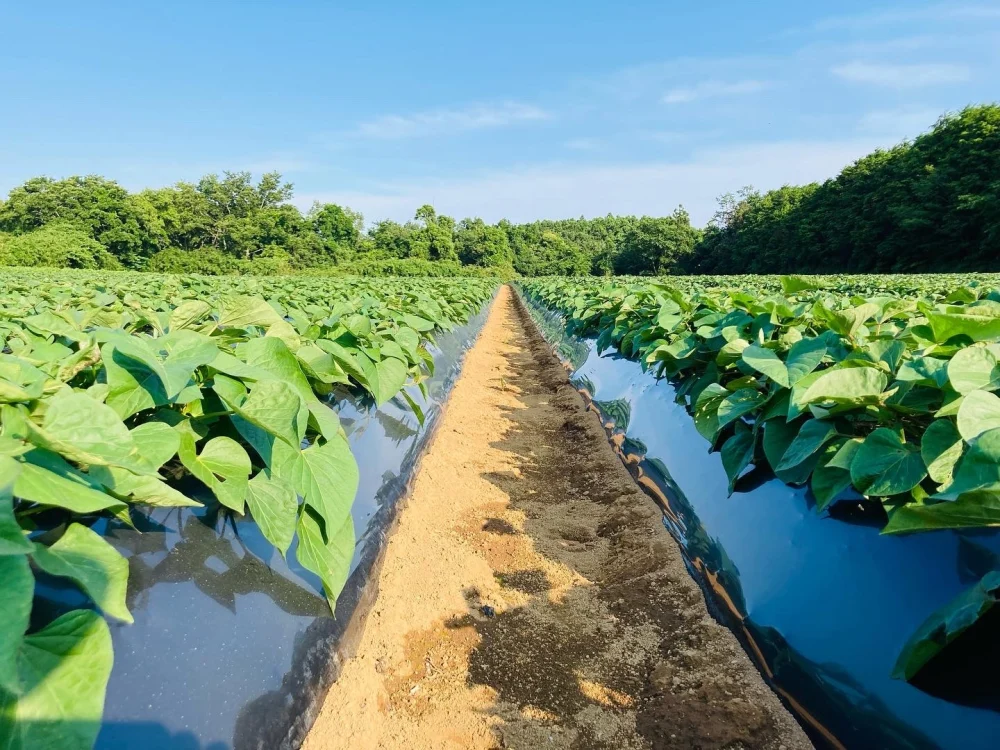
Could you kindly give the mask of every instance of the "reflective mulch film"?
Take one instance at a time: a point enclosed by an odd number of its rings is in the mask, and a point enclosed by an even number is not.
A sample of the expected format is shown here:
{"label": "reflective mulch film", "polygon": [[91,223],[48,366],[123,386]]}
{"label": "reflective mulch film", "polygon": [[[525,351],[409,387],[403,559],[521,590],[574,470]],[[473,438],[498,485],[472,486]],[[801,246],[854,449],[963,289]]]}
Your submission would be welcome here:
{"label": "reflective mulch film", "polygon": [[[359,622],[376,595],[369,583],[374,578],[389,527],[460,368],[462,358],[484,324],[488,305],[464,326],[436,336],[435,374],[430,380],[423,428],[411,412],[390,402],[377,409],[369,403],[345,400],[335,405],[360,468],[360,484],[352,511],[357,541],[350,579],[338,600],[336,617],[332,617],[318,577],[297,564],[293,545],[286,561],[262,535],[254,522],[218,513],[217,506],[191,509],[152,508],[135,531],[104,518],[96,528],[130,560],[128,606],[135,618],[134,625],[111,624],[115,656],[97,748],[189,749],[297,747],[313,721],[329,684],[337,677],[344,652],[359,633]],[[37,607],[36,617],[89,604],[74,584],[47,577],[37,591],[49,608]]]}
{"label": "reflective mulch film", "polygon": [[940,531],[903,536],[881,536],[881,520],[865,516],[856,505],[836,506],[836,516],[816,513],[807,490],[788,486],[768,473],[754,472],[742,478],[731,498],[720,454],[711,452],[669,383],[642,371],[640,365],[607,352],[599,357],[592,341],[566,337],[559,316],[528,304],[545,335],[571,367],[573,383],[591,397],[606,426],[618,435],[621,455],[637,480],[663,507],[665,524],[680,542],[693,576],[702,584],[715,615],[733,629],[770,682],[818,743],[851,748],[994,748],[1000,736],[1000,687],[995,679],[998,650],[994,639],[983,638],[954,672],[929,675],[918,686],[889,677],[897,656],[910,634],[932,613],[1000,563],[1000,530]]}

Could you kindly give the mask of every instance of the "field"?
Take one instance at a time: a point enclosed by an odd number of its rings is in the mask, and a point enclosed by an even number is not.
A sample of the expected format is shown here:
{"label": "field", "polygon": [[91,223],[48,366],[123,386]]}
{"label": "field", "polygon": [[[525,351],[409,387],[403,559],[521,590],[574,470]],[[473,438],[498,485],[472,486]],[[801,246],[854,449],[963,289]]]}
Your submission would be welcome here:
{"label": "field", "polygon": [[[423,431],[439,336],[465,325],[491,301],[501,283],[490,278],[226,277],[177,276],[127,272],[10,271],[0,272],[0,493],[0,595],[0,728],[12,747],[86,747],[96,740],[115,659],[109,623],[130,624],[129,562],[108,536],[113,530],[144,528],[151,513],[164,508],[211,509],[221,517],[254,523],[268,547],[317,577],[334,612],[361,539],[352,514],[360,482],[376,470],[355,457],[341,418],[346,405],[385,421],[388,406],[413,420],[385,430],[399,442]],[[515,286],[533,308],[565,325],[571,352],[610,352],[635,361],[687,409],[707,448],[719,453],[731,496],[764,476],[807,490],[812,513],[838,517],[838,508],[860,506],[885,536],[981,531],[1000,525],[1000,292],[1000,275],[551,278],[521,279]],[[910,633],[900,633],[893,677],[911,681],[989,613],[1000,590],[1000,574],[990,568]],[[510,384],[545,408],[544,389],[498,354],[514,340],[494,325],[492,342],[497,384],[484,374],[480,388],[497,388],[502,397],[488,408],[513,414],[519,402],[505,400]],[[551,473],[531,494],[569,481],[575,497],[601,485],[566,478],[527,447],[559,421],[539,423],[516,450]],[[627,465],[628,403],[595,404]],[[78,586],[77,606],[55,608],[37,592],[55,577]],[[461,440],[438,466],[480,459]],[[539,535],[542,547],[566,544],[564,537]],[[502,437],[495,430],[478,436],[492,446]],[[617,574],[609,557],[600,580]],[[722,491],[710,504],[729,502]]]}
{"label": "field", "polygon": [[[7,271],[0,276],[0,327],[5,349],[0,357],[2,532],[0,688],[6,698],[2,720],[16,747],[90,745],[96,733],[114,656],[106,620],[90,608],[69,610],[29,635],[36,571],[73,580],[105,616],[128,624],[133,618],[126,605],[129,565],[91,526],[97,516],[109,516],[124,525],[151,508],[217,504],[239,516],[250,512],[264,537],[284,555],[296,539],[298,563],[319,576],[332,607],[344,584],[356,542],[351,516],[359,471],[335,411],[322,401],[341,389],[364,393],[376,406],[399,397],[422,422],[422,392],[434,360],[428,351],[436,333],[464,322],[493,294],[494,282],[474,280],[216,280],[123,273],[90,274]],[[73,717],[60,723],[43,721],[54,716]]]}
{"label": "field", "polygon": [[[1000,278],[993,276],[922,275],[918,276],[754,277],[692,277],[651,281],[620,279],[610,283],[559,279],[524,282],[526,294],[565,314],[572,332],[596,336],[598,350],[612,348],[677,384],[677,397],[690,408],[697,430],[721,454],[731,492],[749,467],[766,466],[785,483],[809,486],[818,512],[836,502],[860,497],[880,503],[884,513],[883,534],[904,534],[945,529],[974,529],[1000,525],[1000,399],[993,392],[1000,387]],[[969,592],[929,617],[900,654],[893,675],[908,679],[992,607],[1000,587],[996,572],[989,571]]]}

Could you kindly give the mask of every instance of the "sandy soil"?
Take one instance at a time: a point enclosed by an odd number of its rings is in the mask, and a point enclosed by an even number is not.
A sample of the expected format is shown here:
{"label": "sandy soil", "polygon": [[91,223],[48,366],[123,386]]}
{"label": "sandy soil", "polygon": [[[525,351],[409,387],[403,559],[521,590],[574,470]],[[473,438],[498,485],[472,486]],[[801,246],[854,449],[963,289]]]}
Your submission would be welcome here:
{"label": "sandy soil", "polygon": [[777,748],[783,750],[811,746],[801,730],[765,685],[732,635],[712,619],[653,503],[638,489],[609,446],[596,416],[588,411],[509,287],[501,291],[477,345],[469,354],[434,441],[420,468],[412,495],[389,542],[379,580],[379,599],[371,612],[355,658],[346,664],[304,746],[309,750],[385,748]]}

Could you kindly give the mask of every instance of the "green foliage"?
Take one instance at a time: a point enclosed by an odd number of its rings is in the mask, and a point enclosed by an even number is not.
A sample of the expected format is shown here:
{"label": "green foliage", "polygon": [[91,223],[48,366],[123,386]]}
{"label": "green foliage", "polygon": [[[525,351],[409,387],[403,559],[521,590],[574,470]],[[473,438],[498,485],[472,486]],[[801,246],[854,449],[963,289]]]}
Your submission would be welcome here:
{"label": "green foliage", "polygon": [[910,679],[928,662],[950,643],[960,636],[981,617],[995,605],[1000,591],[1000,571],[993,571],[988,573],[974,586],[961,594],[929,617],[911,637],[897,659],[892,676],[903,679]]}
{"label": "green foliage", "polygon": [[[0,736],[5,747],[88,747],[97,735],[113,658],[110,633],[101,614],[129,624],[133,619],[126,605],[128,562],[92,526],[100,514],[125,524],[149,507],[218,504],[221,513],[251,514],[268,540],[284,554],[298,535],[298,563],[319,575],[332,608],[347,578],[356,540],[350,513],[360,474],[336,412],[321,398],[337,388],[355,391],[379,404],[399,396],[422,422],[421,400],[433,360],[428,348],[436,332],[463,323],[490,298],[496,282],[489,279],[355,279],[168,276],[127,272],[60,272],[19,270],[0,272],[0,591]],[[72,581],[102,614],[79,608],[47,623],[42,610],[33,611],[35,570]]]}
{"label": "green foliage", "polygon": [[206,248],[195,252],[182,250],[175,248],[169,248],[158,252],[148,259],[145,270],[156,273],[179,274],[223,275],[240,275],[242,268],[240,261],[213,248]]}
{"label": "green foliage", "polygon": [[612,260],[614,273],[630,275],[672,273],[680,268],[692,251],[700,233],[691,226],[687,213],[679,208],[672,216],[664,219],[642,218],[629,227],[621,240],[620,249]]}
{"label": "green foliage", "polygon": [[5,266],[94,269],[117,269],[121,267],[116,258],[102,245],[81,229],[71,224],[53,223],[21,235],[0,235],[0,265]]}
{"label": "green foliage", "polygon": [[513,267],[514,255],[505,232],[500,227],[488,225],[480,218],[463,220],[458,224],[455,235],[455,244],[459,258],[464,264],[496,268]]}
{"label": "green foliage", "polygon": [[[720,452],[732,493],[749,466],[767,467],[789,484],[810,484],[819,511],[842,499],[856,503],[860,494],[885,510],[884,535],[1000,526],[1000,398],[993,392],[1000,388],[1000,277],[945,276],[795,278],[751,277],[685,277],[647,281],[623,279],[608,283],[561,279],[523,281],[523,289],[535,303],[564,314],[573,332],[596,335],[598,351],[612,347],[675,384],[679,400],[692,409],[696,430]],[[996,602],[997,578],[995,574],[929,619],[913,637],[899,658],[895,674],[908,679]]]}
{"label": "green foliage", "polygon": [[149,216],[146,206],[138,204],[118,183],[92,175],[58,180],[43,177],[31,179],[10,192],[6,201],[0,204],[0,231],[22,234],[56,223],[68,223],[78,227],[103,246],[125,267],[141,267],[143,260],[155,250],[155,228],[148,224]]}
{"label": "green foliage", "polygon": [[1000,271],[996,248],[1000,233],[1000,105],[984,105],[943,116],[931,131],[890,150],[879,150],[846,167],[837,178],[801,187],[787,186],[761,194],[750,189],[723,198],[715,219],[684,268],[694,273],[774,273],[980,271]]}
{"label": "green foliage", "polygon": [[[355,268],[371,273],[386,261],[429,261],[500,270],[501,275],[641,275],[726,272],[751,273],[880,272],[1000,270],[996,249],[1000,234],[1000,105],[985,105],[944,116],[930,132],[902,145],[865,156],[826,183],[783,187],[762,194],[749,188],[722,197],[717,215],[705,231],[693,227],[683,207],[664,217],[609,216],[514,224],[504,219],[493,226],[476,217],[456,221],[425,204],[405,223],[384,219],[366,230],[361,215],[343,206],[315,203],[305,216],[289,202],[293,188],[276,173],[264,174],[256,183],[248,172],[230,172],[131,195],[115,182],[97,176],[28,180],[0,204],[0,231],[19,236],[56,223],[72,223],[126,267],[156,271],[254,275]],[[66,265],[107,268],[108,262],[74,258],[75,250],[66,256]],[[62,254],[54,251],[50,264],[61,265]]]}
{"label": "green foliage", "polygon": [[[477,276],[487,278],[501,277],[505,275],[495,269],[463,265],[456,261],[432,261],[416,258],[394,259],[383,259],[361,256],[358,260],[333,269],[334,273],[355,276],[382,277],[444,277]],[[328,274],[328,270],[319,270],[315,273]]]}

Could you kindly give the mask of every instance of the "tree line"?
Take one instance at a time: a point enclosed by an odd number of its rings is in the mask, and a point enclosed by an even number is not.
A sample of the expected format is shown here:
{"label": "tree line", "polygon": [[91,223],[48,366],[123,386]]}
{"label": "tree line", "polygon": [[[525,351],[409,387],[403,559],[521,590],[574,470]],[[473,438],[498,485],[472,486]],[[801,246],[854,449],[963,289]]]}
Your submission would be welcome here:
{"label": "tree line", "polygon": [[379,221],[366,229],[362,215],[344,206],[315,203],[305,214],[289,202],[294,188],[277,173],[267,173],[256,182],[248,172],[207,175],[197,182],[131,193],[114,181],[94,175],[60,179],[36,177],[13,189],[0,205],[0,264],[88,268],[120,268],[166,272],[209,273],[276,273],[312,270],[359,273],[404,273],[453,274],[477,270],[528,275],[668,272],[677,258],[690,253],[699,234],[681,208],[664,218],[609,217],[592,220],[545,221],[519,225],[504,221],[490,225],[480,218],[453,219],[424,204],[409,222]]}
{"label": "tree line", "polygon": [[299,271],[374,274],[518,273],[524,276],[692,273],[920,272],[1000,269],[1000,106],[984,104],[942,117],[930,132],[890,149],[874,151],[826,182],[759,192],[749,188],[722,197],[718,212],[705,230],[694,227],[682,207],[663,217],[611,216],[514,224],[505,220],[490,225],[480,218],[453,219],[425,204],[405,224],[386,219],[366,227],[362,216],[348,207],[317,203],[304,213],[290,203],[294,187],[275,172],[256,180],[248,172],[232,172],[133,193],[105,177],[34,178],[13,189],[0,205],[0,265],[113,268],[195,273],[283,273]]}
{"label": "tree line", "polygon": [[973,106],[940,118],[932,130],[892,149],[880,149],[845,168],[836,178],[803,186],[788,186],[762,193],[749,189],[721,198],[719,211],[683,265],[690,273],[820,273],[1000,271],[1000,105]]}

